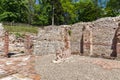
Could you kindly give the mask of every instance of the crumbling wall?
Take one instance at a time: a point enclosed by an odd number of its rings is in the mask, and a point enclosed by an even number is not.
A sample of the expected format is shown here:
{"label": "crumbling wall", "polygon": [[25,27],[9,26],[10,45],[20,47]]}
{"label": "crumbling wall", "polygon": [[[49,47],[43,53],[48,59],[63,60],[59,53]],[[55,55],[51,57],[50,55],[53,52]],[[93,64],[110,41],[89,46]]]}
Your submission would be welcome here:
{"label": "crumbling wall", "polygon": [[[106,55],[110,56],[111,52],[112,54],[112,48],[111,50],[112,45],[112,41],[117,27],[118,27],[118,23],[120,20],[120,16],[116,17],[112,17],[102,18],[92,22],[82,22],[71,25],[66,25],[66,27],[70,27],[71,29],[71,40],[70,38],[71,44],[71,50],[73,54],[81,54],[82,50],[82,30],[83,26],[91,26],[92,30],[92,41],[93,47],[92,45],[93,50],[93,54],[97,56],[102,55]],[[46,29],[40,30],[39,29],[38,38],[36,42],[35,41],[34,53],[39,54],[49,54],[54,53],[55,55],[55,52],[56,48],[61,47],[65,46],[64,45],[62,38],[62,36],[65,34],[62,34],[62,27],[64,27],[64,25],[60,25],[62,26],[54,26],[56,27],[48,26],[44,28]]]}
{"label": "crumbling wall", "polygon": [[73,24],[71,28],[72,32],[71,41],[72,52],[75,53],[81,53],[82,47],[81,48],[82,42],[81,40],[82,36],[82,30],[83,26],[85,26],[90,25],[92,28],[93,44],[93,54],[97,56],[102,55],[106,55],[110,56],[111,52],[112,54],[112,48],[111,50],[112,45],[112,41],[117,27],[118,27],[118,23],[120,20],[120,16],[116,17],[112,17],[102,18],[92,22],[86,22],[86,23],[84,22]]}
{"label": "crumbling wall", "polygon": [[60,49],[65,47],[66,43],[65,45],[64,39],[66,32],[65,31],[65,27],[63,26],[57,26],[51,27],[53,26],[48,26],[43,29],[41,30],[40,28],[37,39],[34,45],[34,53],[38,55],[49,54],[55,54],[56,52],[56,50]]}
{"label": "crumbling wall", "polygon": [[2,23],[0,23],[0,36],[1,38],[4,34],[4,29]]}
{"label": "crumbling wall", "polygon": [[5,33],[2,23],[0,23],[0,53],[4,52],[3,51],[4,43],[4,39],[3,41],[4,37],[4,31]]}
{"label": "crumbling wall", "polygon": [[111,52],[112,54],[112,48],[111,50],[112,45],[112,41],[117,27],[118,27],[118,20],[120,20],[120,17],[117,17],[113,18],[103,18],[93,22],[92,25],[93,23],[93,52],[94,54],[99,56],[100,55],[105,55],[110,56]]}

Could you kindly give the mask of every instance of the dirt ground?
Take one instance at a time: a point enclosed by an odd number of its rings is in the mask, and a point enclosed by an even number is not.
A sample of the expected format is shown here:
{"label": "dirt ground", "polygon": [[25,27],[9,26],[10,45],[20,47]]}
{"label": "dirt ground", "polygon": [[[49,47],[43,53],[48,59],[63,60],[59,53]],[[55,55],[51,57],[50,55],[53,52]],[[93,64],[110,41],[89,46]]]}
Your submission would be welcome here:
{"label": "dirt ground", "polygon": [[58,64],[52,63],[52,61],[55,57],[56,56],[52,54],[50,55],[46,55],[37,57],[36,60],[36,68],[35,66],[37,73],[39,73],[41,76],[41,80],[120,80],[120,61],[115,60],[111,60],[99,58],[94,58],[81,56],[77,55],[73,55],[70,59]]}
{"label": "dirt ground", "polygon": [[95,58],[87,57],[76,55],[72,55],[72,57],[70,59],[66,60],[63,62],[58,64],[52,63],[52,61],[55,57],[54,53],[49,55],[39,56],[33,56],[29,55],[16,57],[8,58],[0,58],[0,80],[120,80],[120,61],[114,60],[105,59],[99,58]]}

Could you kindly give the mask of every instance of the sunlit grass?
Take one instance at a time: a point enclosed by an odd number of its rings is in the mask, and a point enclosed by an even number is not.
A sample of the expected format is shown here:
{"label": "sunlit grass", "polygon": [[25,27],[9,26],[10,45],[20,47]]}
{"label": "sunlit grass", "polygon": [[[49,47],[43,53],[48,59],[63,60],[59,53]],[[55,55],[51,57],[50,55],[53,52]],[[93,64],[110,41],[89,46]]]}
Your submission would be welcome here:
{"label": "sunlit grass", "polygon": [[9,31],[10,32],[22,32],[35,33],[37,34],[38,32],[38,27],[30,26],[8,26],[4,25],[5,30]]}

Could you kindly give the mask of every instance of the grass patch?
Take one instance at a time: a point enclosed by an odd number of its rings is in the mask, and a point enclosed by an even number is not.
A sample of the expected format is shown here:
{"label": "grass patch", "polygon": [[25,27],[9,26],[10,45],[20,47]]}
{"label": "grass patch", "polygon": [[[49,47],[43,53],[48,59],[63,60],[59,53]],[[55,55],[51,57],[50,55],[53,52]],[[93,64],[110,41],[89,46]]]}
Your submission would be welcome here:
{"label": "grass patch", "polygon": [[5,30],[9,31],[10,32],[22,32],[35,33],[37,34],[38,32],[38,27],[28,26],[30,27],[26,26],[10,26],[4,25]]}

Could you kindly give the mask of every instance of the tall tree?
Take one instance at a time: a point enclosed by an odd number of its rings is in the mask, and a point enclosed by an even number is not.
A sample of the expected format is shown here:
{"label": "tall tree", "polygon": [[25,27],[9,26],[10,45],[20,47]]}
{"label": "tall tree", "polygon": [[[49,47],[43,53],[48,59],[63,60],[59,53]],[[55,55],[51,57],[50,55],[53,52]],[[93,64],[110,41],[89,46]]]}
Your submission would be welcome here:
{"label": "tall tree", "polygon": [[34,14],[35,12],[33,19],[33,23],[31,24],[40,25],[50,25],[51,23],[50,16],[52,15],[50,14],[52,10],[52,6],[50,4],[50,0],[39,0],[39,3],[35,4],[34,7]]}
{"label": "tall tree", "polygon": [[64,23],[64,11],[61,3],[60,0],[53,0],[51,4],[53,9],[52,10],[52,14],[55,20],[54,21],[56,25],[59,25]]}
{"label": "tall tree", "polygon": [[21,22],[27,22],[27,16],[26,18],[27,12],[28,11],[25,5],[24,0],[2,0],[1,3],[1,9],[2,13],[0,13],[0,21],[7,21],[12,22],[10,21]]}
{"label": "tall tree", "polygon": [[64,24],[71,24],[75,22],[76,20],[76,15],[75,8],[76,10],[75,5],[75,3],[71,0],[60,0],[64,11],[64,17],[65,21]]}
{"label": "tall tree", "polygon": [[102,17],[102,9],[92,2],[92,1],[89,0],[85,2],[84,1],[80,1],[76,6],[77,7],[77,11],[78,17],[77,16],[78,22],[80,21],[84,21],[87,22],[88,21],[92,21],[97,19],[101,17]]}
{"label": "tall tree", "polygon": [[115,16],[120,15],[120,1],[118,0],[110,0],[107,5],[106,10],[106,16]]}
{"label": "tall tree", "polygon": [[28,12],[28,23],[31,24],[32,24],[33,20],[34,12],[34,7],[36,0],[27,0],[28,2],[27,1],[28,5],[27,4]]}
{"label": "tall tree", "polygon": [[44,25],[51,25],[52,24],[52,20],[54,16],[54,24],[57,25],[63,24],[64,20],[63,14],[64,16],[63,11],[63,9],[61,4],[60,1],[61,0],[39,0],[39,4],[35,4],[35,12],[33,24]]}

